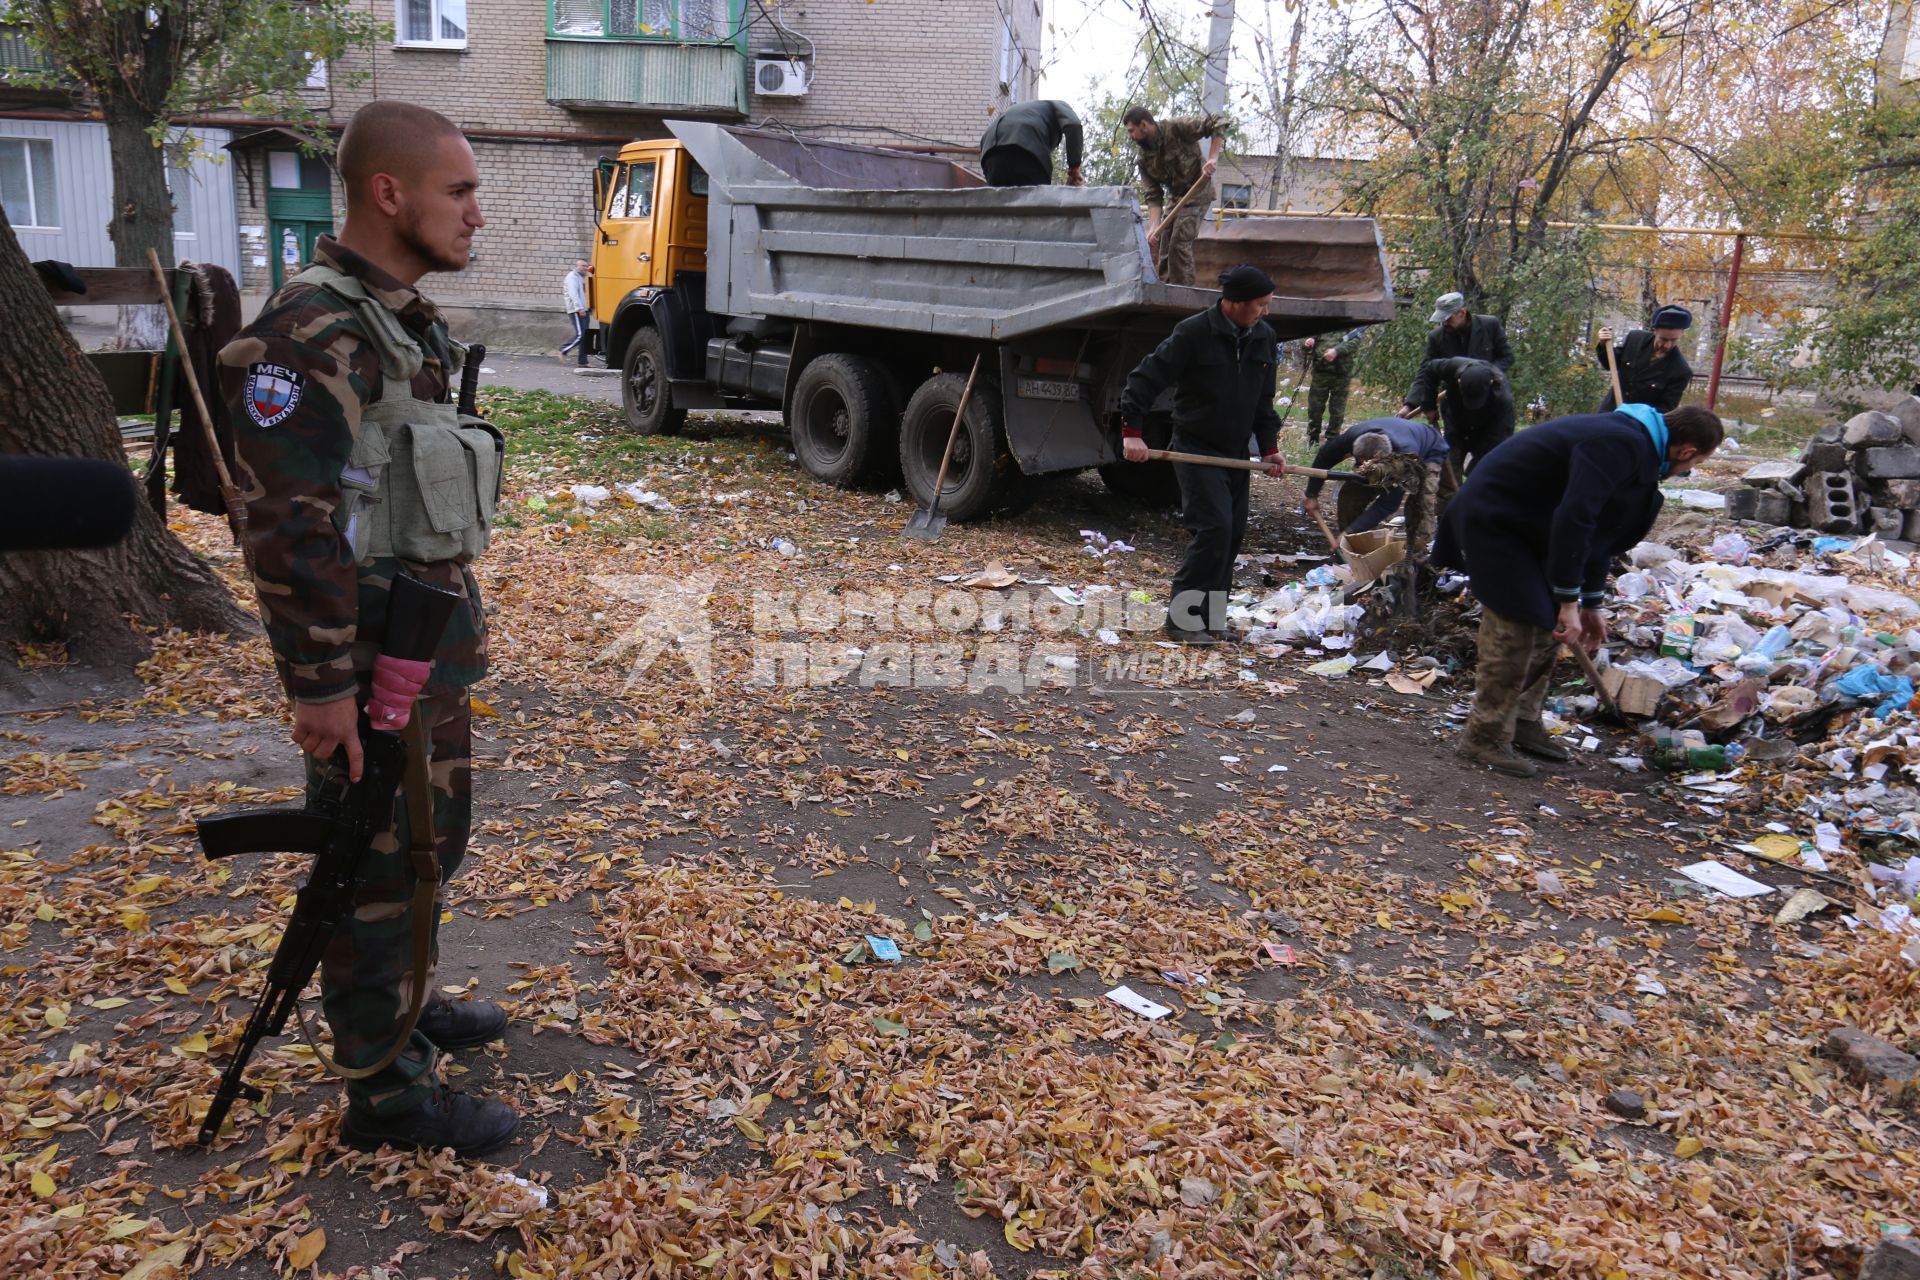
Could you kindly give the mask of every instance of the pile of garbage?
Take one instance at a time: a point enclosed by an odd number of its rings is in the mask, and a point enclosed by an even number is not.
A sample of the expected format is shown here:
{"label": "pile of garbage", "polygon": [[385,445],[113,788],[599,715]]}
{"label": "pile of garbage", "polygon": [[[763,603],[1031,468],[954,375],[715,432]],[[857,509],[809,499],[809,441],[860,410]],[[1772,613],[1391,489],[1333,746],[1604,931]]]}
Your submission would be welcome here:
{"label": "pile of garbage", "polygon": [[1883,539],[1920,542],[1920,397],[1910,397],[1890,412],[1870,411],[1822,429],[1809,440],[1797,462],[1762,462],[1745,473],[1741,486],[1726,493],[1726,514],[1730,519],[1811,529],[1830,534],[1873,534]]}
{"label": "pile of garbage", "polygon": [[1885,835],[1920,837],[1920,697],[1920,605],[1904,589],[1920,570],[1920,559],[1889,549],[1877,537],[1831,538],[1783,530],[1755,545],[1738,532],[1721,534],[1694,560],[1663,544],[1642,543],[1629,553],[1632,568],[1617,578],[1613,629],[1635,656],[1602,653],[1602,679],[1626,715],[1646,722],[1647,750],[1622,764],[1680,769],[1728,769],[1744,757],[1811,764],[1820,783],[1820,818]]}

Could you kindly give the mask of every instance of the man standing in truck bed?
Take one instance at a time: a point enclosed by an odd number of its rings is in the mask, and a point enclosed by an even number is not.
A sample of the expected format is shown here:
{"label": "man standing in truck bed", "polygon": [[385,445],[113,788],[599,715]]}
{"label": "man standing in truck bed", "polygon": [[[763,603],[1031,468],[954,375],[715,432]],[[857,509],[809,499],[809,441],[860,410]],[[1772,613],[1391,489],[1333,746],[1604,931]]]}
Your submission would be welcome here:
{"label": "man standing in truck bed", "polygon": [[[1191,285],[1197,283],[1193,249],[1201,218],[1213,202],[1211,181],[1224,140],[1225,122],[1217,117],[1177,118],[1158,123],[1145,107],[1134,106],[1122,117],[1129,137],[1138,147],[1138,191],[1147,216],[1149,246],[1156,260],[1168,263],[1162,277],[1168,283]],[[1211,140],[1205,160],[1200,156],[1199,139]]]}
{"label": "man standing in truck bed", "polygon": [[1013,104],[998,112],[981,138],[981,167],[988,184],[997,188],[1052,184],[1052,153],[1065,140],[1069,185],[1082,186],[1083,128],[1080,118],[1067,103],[1055,100],[1039,100]]}

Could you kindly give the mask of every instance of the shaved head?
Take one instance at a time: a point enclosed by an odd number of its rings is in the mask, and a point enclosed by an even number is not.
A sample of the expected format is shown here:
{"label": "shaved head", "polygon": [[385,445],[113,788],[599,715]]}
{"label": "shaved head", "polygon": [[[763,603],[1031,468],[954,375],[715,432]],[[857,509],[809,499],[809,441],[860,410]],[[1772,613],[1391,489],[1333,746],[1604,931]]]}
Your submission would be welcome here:
{"label": "shaved head", "polygon": [[338,148],[337,162],[350,206],[367,201],[375,174],[386,174],[411,187],[434,163],[444,138],[464,139],[460,131],[448,118],[428,108],[398,100],[377,100],[358,109],[345,129]]}

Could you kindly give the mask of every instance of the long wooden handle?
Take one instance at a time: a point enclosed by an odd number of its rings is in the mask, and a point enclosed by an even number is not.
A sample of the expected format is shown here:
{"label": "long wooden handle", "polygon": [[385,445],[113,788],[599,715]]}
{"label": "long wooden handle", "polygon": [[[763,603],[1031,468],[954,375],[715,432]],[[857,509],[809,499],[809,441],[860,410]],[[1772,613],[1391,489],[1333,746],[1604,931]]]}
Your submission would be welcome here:
{"label": "long wooden handle", "polygon": [[1564,647],[1572,652],[1601,701],[1616,717],[1621,716],[1620,708],[1611,693],[1604,687],[1598,670],[1592,658],[1580,644],[1564,644]]}
{"label": "long wooden handle", "polygon": [[965,411],[980,367],[981,355],[977,353],[957,408],[937,476],[935,490],[928,507],[929,519],[937,513],[950,460],[963,423]]}
{"label": "long wooden handle", "polygon": [[199,417],[229,520],[230,530],[242,553],[248,572],[252,577],[254,567],[251,547],[247,537],[247,515],[244,503],[230,475],[187,346],[185,333],[172,298],[171,287],[155,250],[149,247],[147,253],[168,318],[179,362]]}
{"label": "long wooden handle", "polygon": [[1188,190],[1164,215],[1156,227],[1154,234],[1163,238],[1160,251],[1155,256],[1155,270],[1157,275],[1163,271],[1171,253],[1171,222],[1173,218],[1198,191],[1208,183],[1209,176],[1204,173]]}
{"label": "long wooden handle", "polygon": [[1330,548],[1338,554],[1340,547],[1338,539],[1319,510],[1316,505],[1313,515],[1328,543]]}
{"label": "long wooden handle", "polygon": [[[1237,459],[1164,450],[1148,449],[1147,460],[1162,461],[1262,472],[1268,469],[1268,463],[1247,459]],[[1355,474],[1290,464],[1286,465],[1286,474],[1326,480],[1358,480]]]}
{"label": "long wooden handle", "polygon": [[1619,374],[1615,358],[1614,344],[1610,340],[1604,344],[1607,367],[1610,377],[1616,409],[1625,403]]}

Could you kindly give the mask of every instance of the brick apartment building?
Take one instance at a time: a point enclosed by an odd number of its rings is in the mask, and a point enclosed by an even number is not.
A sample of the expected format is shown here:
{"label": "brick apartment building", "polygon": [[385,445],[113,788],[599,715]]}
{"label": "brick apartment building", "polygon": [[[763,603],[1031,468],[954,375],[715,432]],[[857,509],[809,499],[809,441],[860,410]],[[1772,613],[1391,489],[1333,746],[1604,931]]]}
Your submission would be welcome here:
{"label": "brick apartment building", "polygon": [[[338,127],[366,100],[402,97],[442,111],[466,131],[477,153],[486,221],[469,270],[426,282],[464,335],[502,346],[543,347],[559,333],[560,282],[572,259],[590,251],[594,162],[631,139],[666,136],[664,119],[693,118],[768,125],[841,140],[971,151],[994,110],[1033,96],[1041,41],[1042,0],[369,0],[372,17],[393,34],[332,67],[318,67],[303,95],[325,122]],[[229,266],[253,305],[311,252],[313,239],[337,226],[345,204],[329,162],[300,152],[300,135],[280,123],[235,114],[180,124],[197,136],[202,154],[173,168],[178,255]],[[29,256],[111,265],[105,229],[112,203],[103,125],[64,96],[6,86],[6,68],[36,65],[37,55],[0,27],[0,189]]]}

